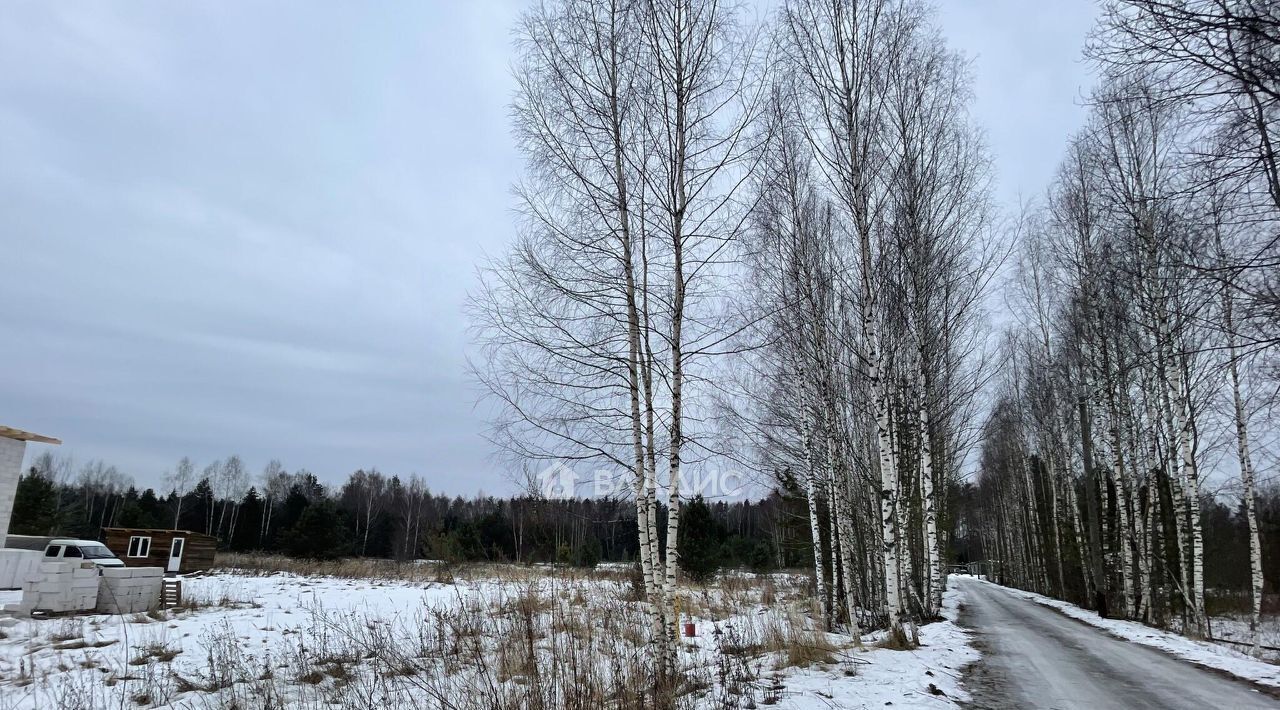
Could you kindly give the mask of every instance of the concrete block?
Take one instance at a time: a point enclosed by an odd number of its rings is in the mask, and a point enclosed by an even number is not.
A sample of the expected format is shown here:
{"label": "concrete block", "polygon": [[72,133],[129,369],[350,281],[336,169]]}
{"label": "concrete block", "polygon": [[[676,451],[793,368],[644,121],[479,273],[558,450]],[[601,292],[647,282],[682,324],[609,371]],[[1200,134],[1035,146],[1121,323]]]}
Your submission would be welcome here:
{"label": "concrete block", "polygon": [[92,596],[78,596],[67,601],[67,611],[89,611],[94,609],[96,605],[96,595]]}
{"label": "concrete block", "polygon": [[38,551],[18,549],[0,549],[0,589],[19,589],[28,575],[35,573],[44,556]]}
{"label": "concrete block", "polygon": [[96,607],[100,613],[136,613],[158,608],[161,594],[162,578],[158,576],[121,578],[104,576],[98,589]]}
{"label": "concrete block", "polygon": [[91,563],[83,564],[72,562],[47,562],[40,565],[38,574],[30,575],[23,587],[23,598],[21,604],[24,608],[48,611],[54,613],[91,610],[96,606],[100,582],[97,569]]}

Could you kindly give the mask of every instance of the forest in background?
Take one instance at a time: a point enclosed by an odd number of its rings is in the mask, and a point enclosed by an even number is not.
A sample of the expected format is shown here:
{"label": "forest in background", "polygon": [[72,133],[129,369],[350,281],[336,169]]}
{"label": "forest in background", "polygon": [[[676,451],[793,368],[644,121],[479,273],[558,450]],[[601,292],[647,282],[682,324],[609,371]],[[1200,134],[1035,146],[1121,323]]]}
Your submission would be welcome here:
{"label": "forest in background", "polygon": [[[44,451],[21,477],[10,534],[101,539],[102,527],[175,528],[215,535],[221,551],[275,553],[314,559],[363,557],[410,561],[551,563],[590,567],[602,562],[636,563],[637,537],[633,501],[610,499],[548,499],[530,496],[464,498],[431,492],[422,479],[356,471],[342,485],[323,485],[307,470],[289,473],[273,460],[254,483],[236,476],[244,464],[234,455],[201,470],[207,475],[182,489],[140,488],[115,468],[94,459],[73,471],[71,460]],[[685,573],[697,581],[708,581],[717,570],[737,569],[761,572],[813,568],[812,537],[803,490],[791,485],[758,500],[696,501],[686,509],[682,556]],[[1209,612],[1239,611],[1250,590],[1248,524],[1242,507],[1207,495],[1202,505]],[[1280,589],[1280,485],[1268,484],[1259,491],[1257,514],[1263,542],[1262,559],[1267,590]],[[964,482],[949,497],[954,503],[945,518],[957,517],[960,529],[981,529],[978,485]],[[977,538],[960,534],[947,554],[949,563],[962,564],[987,560]],[[1011,570],[992,569],[1004,582],[1018,582]],[[1269,592],[1267,613],[1280,611]],[[1079,559],[1066,559],[1065,564],[1078,568]],[[1081,583],[1067,590],[1081,595]]]}
{"label": "forest in background", "polygon": [[[386,476],[375,470],[354,472],[340,485],[326,486],[305,469],[290,474],[276,461],[269,462],[254,485],[238,455],[210,463],[197,480],[189,458],[180,462],[162,490],[136,487],[128,476],[101,461],[91,460],[74,471],[70,460],[45,451],[21,477],[10,534],[53,535],[100,539],[103,527],[174,528],[215,535],[222,551],[279,553],[301,558],[329,559],[352,556],[400,560],[485,561],[593,566],[600,562],[636,562],[637,536],[633,502],[614,499],[573,498],[553,499],[533,495],[459,497],[432,492],[422,477]],[[759,500],[693,501],[685,511],[690,534],[684,538],[685,573],[704,581],[722,567],[763,571],[802,567],[813,562],[803,500],[794,492],[775,493]]]}

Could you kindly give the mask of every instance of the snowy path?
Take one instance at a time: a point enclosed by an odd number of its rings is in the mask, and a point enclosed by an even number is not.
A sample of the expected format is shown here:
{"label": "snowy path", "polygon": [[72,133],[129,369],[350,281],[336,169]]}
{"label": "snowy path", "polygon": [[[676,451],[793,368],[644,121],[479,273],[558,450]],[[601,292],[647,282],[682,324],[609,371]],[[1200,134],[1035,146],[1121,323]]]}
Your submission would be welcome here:
{"label": "snowy path", "polygon": [[1111,710],[1154,708],[1177,710],[1280,708],[1280,701],[1250,687],[1141,645],[1121,640],[1051,609],[1013,595],[998,586],[954,575],[951,579],[965,594],[965,608],[959,620],[975,632],[975,642],[984,657],[971,668],[964,684],[973,696],[972,707],[994,710],[1028,708]]}

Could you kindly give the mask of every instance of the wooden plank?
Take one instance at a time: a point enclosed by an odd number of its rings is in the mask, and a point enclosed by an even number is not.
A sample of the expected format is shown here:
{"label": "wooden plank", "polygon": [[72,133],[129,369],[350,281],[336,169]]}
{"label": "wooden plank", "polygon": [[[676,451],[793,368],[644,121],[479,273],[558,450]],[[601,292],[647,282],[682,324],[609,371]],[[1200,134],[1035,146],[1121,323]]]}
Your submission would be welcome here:
{"label": "wooden plank", "polygon": [[29,432],[6,426],[0,425],[0,437],[24,441],[30,441],[57,445],[63,443],[58,439]]}
{"label": "wooden plank", "polygon": [[163,582],[162,591],[162,607],[169,608],[180,606],[182,598],[181,580],[176,578],[165,578]]}

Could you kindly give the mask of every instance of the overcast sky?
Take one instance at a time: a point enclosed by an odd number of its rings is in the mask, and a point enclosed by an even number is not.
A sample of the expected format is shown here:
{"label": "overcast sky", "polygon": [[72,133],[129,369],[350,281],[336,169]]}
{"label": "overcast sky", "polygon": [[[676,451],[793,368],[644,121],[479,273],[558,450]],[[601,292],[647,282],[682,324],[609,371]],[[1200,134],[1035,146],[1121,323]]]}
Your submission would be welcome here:
{"label": "overcast sky", "polygon": [[[510,190],[521,166],[506,125],[511,82],[510,29],[522,2],[180,2],[63,3],[8,1],[0,23],[0,423],[62,438],[78,464],[101,457],[149,486],[183,454],[203,463],[238,452],[255,473],[272,457],[334,483],[358,467],[424,475],[434,489],[461,495],[511,490],[483,438],[483,415],[464,371],[469,341],[461,306],[482,254],[499,252],[513,235]],[[1080,0],[1028,5],[1014,0],[949,0],[938,7],[948,41],[974,59],[976,115],[996,157],[999,198],[1009,209],[1044,190],[1069,134],[1084,120],[1078,98],[1092,83],[1079,51],[1096,12],[1092,2]]]}

